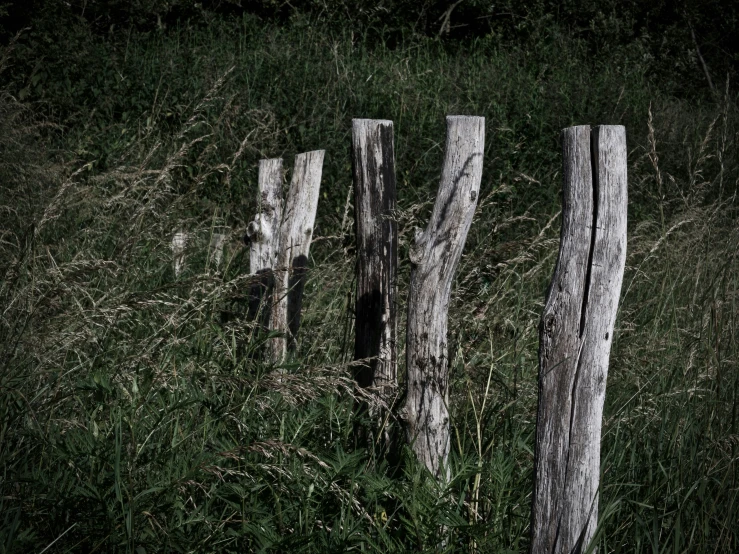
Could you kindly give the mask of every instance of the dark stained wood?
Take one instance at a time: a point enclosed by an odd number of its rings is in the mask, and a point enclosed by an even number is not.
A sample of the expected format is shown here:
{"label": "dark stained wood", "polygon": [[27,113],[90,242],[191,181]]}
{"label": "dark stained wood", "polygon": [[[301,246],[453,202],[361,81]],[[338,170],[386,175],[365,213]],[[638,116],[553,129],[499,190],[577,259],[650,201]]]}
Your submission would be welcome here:
{"label": "dark stained wood", "polygon": [[[390,406],[397,392],[396,315],[397,225],[394,212],[396,207],[396,187],[393,130],[393,121],[381,120],[354,119],[352,127],[353,176],[355,200],[355,225],[357,244],[355,323],[355,344],[354,359],[364,361],[355,366],[354,375],[360,387],[375,387],[384,405]],[[386,447],[390,449],[392,441],[388,411],[380,409],[372,413],[383,435]]]}

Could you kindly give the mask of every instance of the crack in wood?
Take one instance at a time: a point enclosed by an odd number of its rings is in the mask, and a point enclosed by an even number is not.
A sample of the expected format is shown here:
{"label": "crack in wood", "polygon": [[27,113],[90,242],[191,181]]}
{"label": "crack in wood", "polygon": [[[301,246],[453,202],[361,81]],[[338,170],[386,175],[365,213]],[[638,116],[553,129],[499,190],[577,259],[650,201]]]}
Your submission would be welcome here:
{"label": "crack in wood", "polygon": [[576,554],[588,548],[597,527],[601,428],[610,348],[625,263],[627,185],[625,132],[622,126],[603,126],[592,129],[583,125],[563,130],[564,187],[560,249],[540,325],[539,384],[530,549],[531,553]]}

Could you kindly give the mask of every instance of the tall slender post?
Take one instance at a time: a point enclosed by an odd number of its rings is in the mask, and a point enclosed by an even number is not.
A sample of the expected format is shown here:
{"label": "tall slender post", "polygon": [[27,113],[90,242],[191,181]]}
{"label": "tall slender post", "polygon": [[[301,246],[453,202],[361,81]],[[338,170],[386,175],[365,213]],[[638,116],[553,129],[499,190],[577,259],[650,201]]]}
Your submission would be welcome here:
{"label": "tall slender post", "polygon": [[258,212],[253,221],[248,224],[246,233],[250,249],[250,272],[256,277],[249,287],[249,302],[248,311],[250,320],[258,317],[266,328],[270,315],[270,292],[273,288],[274,272],[277,262],[283,206],[282,188],[283,176],[283,159],[260,159],[258,182],[259,189],[258,202]]}
{"label": "tall slender post", "polygon": [[[397,223],[393,216],[396,205],[396,187],[393,130],[393,121],[381,120],[354,119],[352,123],[353,168],[355,203],[355,224],[357,240],[357,259],[356,274],[357,286],[355,308],[355,360],[365,360],[364,364],[355,366],[355,378],[360,387],[374,387],[385,405],[390,406],[397,390],[396,319]],[[372,414],[383,436],[386,450],[391,448],[392,436],[388,414],[382,409]]]}
{"label": "tall slender post", "polygon": [[270,328],[283,334],[273,339],[270,346],[273,361],[279,362],[284,359],[288,346],[294,347],[299,328],[303,294],[309,251],[315,222],[325,150],[318,150],[297,155],[280,231]]}
{"label": "tall slender post", "polygon": [[407,437],[418,457],[433,474],[445,481],[449,480],[448,456],[450,449],[450,425],[448,407],[448,369],[447,334],[448,307],[454,274],[460,258],[477,204],[482,173],[484,142],[484,117],[447,116],[446,150],[439,190],[429,224],[424,232],[418,233],[410,252],[412,266],[409,298],[406,347],[407,351],[407,397],[403,415],[407,429]]}
{"label": "tall slender post", "polygon": [[563,210],[560,249],[540,325],[539,388],[535,456],[535,478],[531,530],[531,552],[559,554],[585,552],[597,527],[602,415],[610,351],[626,256],[627,175],[625,131],[622,126],[600,126],[591,131],[588,125],[564,129],[562,133],[564,167]]}

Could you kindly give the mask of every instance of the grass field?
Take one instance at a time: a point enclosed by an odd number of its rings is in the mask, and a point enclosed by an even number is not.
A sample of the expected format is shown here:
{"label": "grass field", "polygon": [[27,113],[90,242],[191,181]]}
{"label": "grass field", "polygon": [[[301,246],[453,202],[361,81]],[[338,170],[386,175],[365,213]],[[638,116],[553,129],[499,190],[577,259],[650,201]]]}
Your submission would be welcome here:
{"label": "grass field", "polygon": [[[279,27],[248,17],[156,33],[127,33],[99,40],[77,35],[34,66],[24,59],[23,41],[3,52],[0,122],[0,552],[385,552],[436,551],[443,531],[448,552],[523,552],[527,551],[536,410],[538,323],[559,243],[560,128],[577,124],[625,124],[629,151],[629,240],[625,279],[611,358],[603,433],[599,553],[735,552],[739,550],[737,391],[739,387],[738,126],[736,86],[727,82],[718,95],[683,95],[657,82],[638,52],[624,47],[594,60],[580,42],[554,28],[526,46],[482,38],[453,45],[415,36],[390,44],[373,35],[333,34],[303,19]],[[434,200],[443,156],[444,115],[485,115],[487,134],[481,198],[456,279],[450,313],[452,483],[441,491],[404,451],[401,468],[389,468],[371,446],[353,443],[355,387],[351,381],[353,241],[349,144],[352,117],[383,118],[395,121],[400,243],[400,314],[404,314],[409,268],[407,249],[415,227],[424,226]],[[327,151],[299,348],[280,373],[259,359],[264,338],[244,316],[249,263],[240,239],[255,208],[258,159],[282,156],[289,167],[296,153],[321,148]],[[185,273],[174,278],[170,241],[179,228],[192,232]],[[216,268],[209,254],[210,236],[224,227],[230,230],[224,265]]]}

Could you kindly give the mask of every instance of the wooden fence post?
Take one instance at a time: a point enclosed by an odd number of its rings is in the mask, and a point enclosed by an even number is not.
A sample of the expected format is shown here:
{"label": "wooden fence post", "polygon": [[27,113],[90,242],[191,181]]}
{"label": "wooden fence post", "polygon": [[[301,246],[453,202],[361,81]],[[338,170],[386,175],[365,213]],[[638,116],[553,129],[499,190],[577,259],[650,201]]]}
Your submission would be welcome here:
{"label": "wooden fence post", "polygon": [[281,332],[282,336],[271,339],[270,351],[273,361],[279,362],[284,359],[288,345],[293,349],[300,324],[300,314],[302,306],[302,297],[309,252],[315,220],[325,150],[318,150],[297,155],[280,230],[279,246],[277,258],[270,329]]}
{"label": "wooden fence post", "polygon": [[602,415],[610,351],[625,262],[627,205],[627,173],[625,131],[623,126],[600,126],[591,131],[589,125],[564,129],[562,133],[564,166],[563,209],[560,250],[540,324],[539,387],[535,456],[535,476],[531,530],[531,552],[558,554],[585,552],[597,526]]}
{"label": "wooden fence post", "polygon": [[283,176],[283,159],[260,159],[258,181],[259,190],[258,203],[258,212],[253,221],[248,224],[246,234],[249,241],[250,253],[250,273],[256,276],[249,288],[248,317],[253,320],[258,317],[266,329],[270,314],[270,293],[273,288],[274,272],[277,262],[277,253],[279,248],[280,228],[283,211],[282,186]]}
{"label": "wooden fence post", "polygon": [[477,203],[482,173],[484,145],[484,117],[447,116],[446,150],[439,190],[428,227],[423,233],[418,232],[410,252],[412,266],[409,297],[406,347],[407,367],[407,397],[403,415],[407,429],[407,437],[420,461],[436,476],[448,483],[449,478],[448,457],[450,449],[450,427],[448,407],[448,373],[447,328],[448,306],[454,273],[460,258]]}
{"label": "wooden fence post", "polygon": [[175,233],[172,238],[171,247],[173,255],[173,265],[175,277],[179,277],[180,273],[183,271],[185,263],[185,252],[188,240],[188,233],[180,230]]}
{"label": "wooden fence post", "polygon": [[[393,213],[396,207],[396,187],[393,130],[393,121],[384,120],[354,119],[352,123],[353,168],[355,203],[355,222],[357,241],[357,286],[355,306],[355,360],[368,360],[365,364],[356,366],[354,374],[359,386],[376,388],[384,404],[390,407],[397,390],[396,321],[397,225]],[[393,448],[388,411],[380,410],[372,414],[383,437],[386,450]]]}
{"label": "wooden fence post", "polygon": [[219,269],[223,258],[227,235],[223,232],[212,232],[210,243],[210,262],[215,268],[217,270]]}

